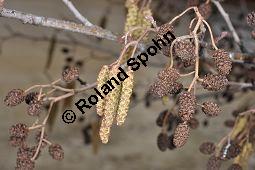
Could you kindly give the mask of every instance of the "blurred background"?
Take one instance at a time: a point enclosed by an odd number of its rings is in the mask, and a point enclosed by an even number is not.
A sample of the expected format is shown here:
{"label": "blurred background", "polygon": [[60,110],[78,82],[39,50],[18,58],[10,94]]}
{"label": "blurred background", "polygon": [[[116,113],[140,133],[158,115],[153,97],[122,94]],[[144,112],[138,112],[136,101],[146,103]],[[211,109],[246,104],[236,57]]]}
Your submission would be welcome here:
{"label": "blurred background", "polygon": [[[157,137],[161,130],[155,123],[158,114],[172,105],[171,100],[169,106],[164,106],[161,101],[146,101],[146,93],[156,74],[168,59],[160,54],[150,59],[150,67],[142,68],[136,72],[135,94],[126,123],[121,127],[113,127],[111,138],[107,145],[99,144],[92,144],[88,138],[91,132],[87,132],[95,118],[95,107],[87,112],[83,118],[76,109],[77,121],[72,124],[66,124],[62,121],[61,116],[64,109],[63,104],[75,110],[74,104],[79,98],[88,96],[89,92],[78,96],[70,103],[59,103],[59,107],[56,111],[56,117],[51,130],[48,134],[50,140],[63,146],[65,153],[65,159],[60,162],[51,159],[46,149],[36,163],[36,170],[53,170],[57,169],[66,170],[115,170],[119,169],[126,170],[132,169],[137,170],[145,169],[150,170],[205,170],[208,157],[201,154],[198,149],[201,142],[210,140],[216,143],[231,130],[224,126],[224,121],[232,117],[231,113],[241,105],[243,101],[249,101],[254,94],[239,95],[233,101],[224,103],[221,116],[208,120],[202,113],[197,116],[200,122],[199,127],[191,132],[191,136],[188,142],[183,148],[164,152],[159,151],[156,142]],[[81,79],[89,83],[94,82],[101,67],[105,64],[111,64],[118,56],[121,47],[118,43],[99,39],[85,35],[29,25],[25,25],[18,21],[5,18],[0,18],[0,96],[2,100],[10,89],[17,88],[25,89],[36,84],[46,84],[60,77],[62,70],[66,63],[72,61],[81,67]],[[120,35],[123,33],[126,12],[124,0],[73,0],[74,4],[86,18],[92,22]],[[11,125],[21,122],[31,125],[35,119],[27,115],[25,103],[14,108],[7,108],[1,101],[0,126],[0,170],[7,170],[14,169],[16,161],[16,148],[11,147],[8,143],[9,135],[8,130]],[[78,22],[61,0],[46,0],[42,1],[28,0],[6,0],[5,7],[33,14]],[[255,0],[240,0],[233,1],[227,0],[222,3],[225,9],[230,15],[232,21],[245,46],[249,52],[255,52],[255,44],[250,35],[251,30],[246,24],[245,17],[247,13],[255,9]],[[186,1],[158,0],[153,0],[152,5],[155,19],[159,25],[165,23],[186,8]],[[213,15],[208,21],[211,25],[215,35],[219,36],[221,32],[229,29],[218,11],[214,8]],[[176,33],[182,35],[186,30],[191,16],[185,16],[176,26]],[[250,170],[255,169],[255,157],[252,157],[249,163]],[[53,63],[45,70],[46,64],[50,55]],[[56,41],[53,51],[50,51],[53,41]],[[232,50],[231,44],[226,44],[226,48]],[[225,163],[223,169],[227,167],[228,163]]]}

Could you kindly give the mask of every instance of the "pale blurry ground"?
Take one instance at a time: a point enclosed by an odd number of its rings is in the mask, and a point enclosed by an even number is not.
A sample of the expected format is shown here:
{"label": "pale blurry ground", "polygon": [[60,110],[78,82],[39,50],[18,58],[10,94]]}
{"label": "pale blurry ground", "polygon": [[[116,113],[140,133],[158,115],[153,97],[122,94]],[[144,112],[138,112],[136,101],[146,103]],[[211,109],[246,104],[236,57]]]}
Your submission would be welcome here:
{"label": "pale blurry ground", "polygon": [[[111,139],[109,144],[101,146],[98,155],[93,155],[91,147],[84,146],[81,131],[81,125],[77,123],[69,125],[63,123],[61,117],[62,112],[59,112],[54,130],[50,135],[50,140],[61,144],[65,151],[65,158],[62,162],[58,162],[51,159],[46,150],[42,154],[36,164],[36,170],[53,170],[57,169],[62,170],[119,170],[117,169],[128,170],[204,170],[208,157],[204,156],[198,152],[198,147],[203,141],[210,140],[217,142],[229,131],[222,126],[223,118],[230,117],[227,104],[221,116],[210,121],[210,125],[207,129],[200,126],[199,130],[193,131],[188,143],[181,149],[173,151],[168,151],[163,153],[159,151],[156,145],[156,138],[160,130],[155,124],[155,120],[159,112],[167,108],[160,103],[162,102],[156,102],[149,108],[145,109],[143,103],[130,110],[125,126],[113,129]],[[3,99],[9,90],[15,88],[20,88],[25,89],[34,84],[44,84],[49,82],[43,73],[43,69],[46,61],[48,42],[36,42],[15,38],[3,43],[2,50],[0,57],[0,98]],[[11,109],[6,107],[0,102],[1,111],[0,114],[0,170],[9,170],[14,169],[16,156],[16,149],[9,146],[8,141],[9,136],[8,131],[9,127],[14,124],[20,122],[31,124],[33,119],[26,115],[26,108],[24,104]],[[6,7],[45,16],[74,19],[72,15],[63,4],[60,0],[56,1],[48,0],[41,1],[27,0],[7,0]],[[104,1],[74,0],[75,3],[86,17],[94,23],[98,25],[99,20],[105,13],[105,9],[108,4]],[[6,35],[5,24],[11,25],[14,30],[35,35],[52,35],[52,29],[23,25],[19,22],[3,18],[0,18],[0,36]],[[124,20],[124,13],[122,4],[116,4],[111,7],[108,18],[107,28],[115,32],[121,33]],[[86,62],[82,77],[88,82],[94,82],[96,78],[96,74],[103,64],[110,64],[116,56],[113,56],[111,60],[90,60]],[[139,84],[147,84],[146,89],[159,69],[159,68],[146,67],[136,72],[136,79]],[[61,46],[59,45],[56,51],[53,65],[50,71],[51,76],[55,79],[59,78],[63,63],[64,56],[60,52]],[[77,58],[84,59],[92,54],[88,49],[77,47],[75,55]],[[119,47],[114,43],[110,42],[104,43],[106,47],[118,53]],[[89,41],[87,36],[77,34],[73,34],[77,38]],[[143,97],[146,88],[139,88],[135,91],[141,91],[139,97]],[[159,57],[160,61],[156,59],[149,60],[156,62],[165,61],[165,57]],[[105,54],[98,54],[104,58]],[[180,28],[177,32],[182,32]]]}

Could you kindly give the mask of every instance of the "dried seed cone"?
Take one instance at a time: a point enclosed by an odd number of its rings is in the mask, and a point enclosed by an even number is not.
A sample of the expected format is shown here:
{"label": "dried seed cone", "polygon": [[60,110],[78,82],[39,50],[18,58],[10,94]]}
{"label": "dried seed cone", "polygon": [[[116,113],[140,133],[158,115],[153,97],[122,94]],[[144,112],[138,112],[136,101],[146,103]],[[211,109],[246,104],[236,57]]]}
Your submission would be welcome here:
{"label": "dried seed cone", "polygon": [[62,80],[63,80],[68,83],[70,83],[75,80],[79,78],[79,71],[78,67],[69,67],[63,71],[62,74]]}
{"label": "dried seed cone", "polygon": [[233,164],[227,169],[230,170],[242,170],[243,168],[238,164]]}
{"label": "dried seed cone", "polygon": [[216,91],[224,89],[228,84],[228,81],[226,77],[222,75],[210,74],[206,74],[204,78],[202,84],[203,88],[208,90],[211,91]]}
{"label": "dried seed cone", "polygon": [[169,83],[174,82],[181,77],[180,76],[180,75],[177,69],[173,68],[164,68],[166,69],[162,69],[158,74],[158,78],[161,80],[169,82]]}
{"label": "dried seed cone", "polygon": [[183,84],[182,84],[178,82],[174,82],[170,87],[168,90],[168,93],[171,94],[176,94],[180,93],[183,88]]}
{"label": "dried seed cone", "polygon": [[196,99],[193,93],[189,92],[184,92],[180,94],[179,101],[179,115],[183,121],[188,121],[192,118],[194,113],[195,113],[196,105]]}
{"label": "dried seed cone", "polygon": [[200,14],[205,18],[203,19],[208,19],[210,17],[212,10],[211,3],[204,3],[200,5],[198,9],[199,9]]}
{"label": "dried seed cone", "polygon": [[228,75],[230,72],[232,68],[232,62],[229,56],[228,52],[224,51],[226,50],[220,49],[218,50],[216,50],[213,54],[213,58],[216,65],[217,71],[218,69],[219,74],[224,75]]}
{"label": "dried seed cone", "polygon": [[[98,75],[97,82],[97,89],[101,89],[101,88],[106,81],[108,80],[109,76],[109,67],[106,65],[104,65],[100,71]],[[99,99],[99,101],[98,101],[96,106],[97,108],[97,114],[100,116],[102,116],[104,111],[105,103],[105,99]]]}
{"label": "dried seed cone", "polygon": [[195,64],[196,59],[195,48],[194,44],[188,40],[180,40],[176,42],[174,46],[174,51],[176,56],[179,57],[184,64],[185,67],[187,67]]}
{"label": "dried seed cone", "polygon": [[117,125],[122,125],[124,122],[127,116],[129,106],[132,93],[134,84],[134,74],[132,70],[129,70],[127,73],[129,77],[122,83],[121,95],[118,108],[116,119],[117,121]]}
{"label": "dried seed cone", "polygon": [[[160,39],[159,38],[163,39],[163,35],[167,33],[169,31],[173,33],[174,31],[174,27],[168,23],[167,23],[165,24],[164,24],[159,27],[158,28],[156,39]],[[170,57],[171,53],[170,55],[171,44],[166,45],[168,46],[162,46],[162,52],[165,56]]]}
{"label": "dried seed cone", "polygon": [[35,162],[28,158],[24,158],[26,159],[17,159],[16,164],[15,170],[34,170],[35,166]]}
{"label": "dried seed cone", "polygon": [[62,145],[57,144],[53,144],[49,146],[49,154],[50,154],[52,158],[59,161],[64,159],[64,152],[61,146]]}
{"label": "dried seed cone", "polygon": [[189,127],[187,122],[183,122],[183,123],[178,124],[176,128],[174,133],[174,137],[173,142],[176,147],[179,148],[185,145],[189,136],[190,132],[190,127]]}
{"label": "dried seed cone", "polygon": [[14,89],[9,92],[8,93],[4,100],[5,105],[8,106],[13,107],[11,106],[16,106],[24,101],[25,97],[24,95],[24,91],[21,89]]}
{"label": "dried seed cone", "polygon": [[39,93],[37,92],[31,92],[27,94],[25,98],[26,105],[27,103],[28,105],[32,102],[36,100],[37,100]]}
{"label": "dried seed cone", "polygon": [[221,157],[223,160],[226,159],[232,159],[236,157],[240,154],[242,149],[241,148],[237,142],[233,141],[231,141],[230,146],[227,148],[226,149],[227,143],[222,147],[221,152]]}
{"label": "dried seed cone", "polygon": [[27,109],[27,113],[31,116],[39,116],[42,111],[42,105],[43,107],[42,102],[43,101],[34,100],[36,101],[31,102],[28,107]]}
{"label": "dried seed cone", "polygon": [[[108,143],[109,138],[110,134],[110,129],[113,123],[115,116],[115,114],[118,108],[118,104],[120,96],[121,86],[123,85],[118,85],[106,96],[106,100],[104,113],[99,133],[101,139],[103,143]],[[116,76],[118,72],[118,68],[117,67],[113,67],[110,72],[109,77],[111,77]]]}
{"label": "dried seed cone", "polygon": [[168,138],[167,134],[163,133],[160,133],[157,138],[157,145],[159,149],[159,150],[163,152],[167,150],[169,141],[168,142]]}
{"label": "dried seed cone", "polygon": [[201,144],[199,148],[200,152],[204,154],[209,155],[213,153],[214,153],[214,152],[216,148],[215,144],[211,142],[205,142]]}
{"label": "dried seed cone", "polygon": [[211,117],[218,116],[221,111],[220,107],[215,103],[210,101],[207,101],[203,103],[202,107],[202,111],[208,116],[213,116]]}
{"label": "dried seed cone", "polygon": [[247,19],[247,24],[252,27],[255,26],[255,11],[252,12],[247,15],[246,21]]}
{"label": "dried seed cone", "polygon": [[27,125],[25,124],[19,123],[17,124],[12,126],[9,130],[10,136],[13,136],[19,138],[26,138],[28,136],[29,130]]}
{"label": "dried seed cone", "polygon": [[221,166],[222,162],[220,158],[213,155],[213,156],[210,157],[207,163],[207,170],[219,170]]}

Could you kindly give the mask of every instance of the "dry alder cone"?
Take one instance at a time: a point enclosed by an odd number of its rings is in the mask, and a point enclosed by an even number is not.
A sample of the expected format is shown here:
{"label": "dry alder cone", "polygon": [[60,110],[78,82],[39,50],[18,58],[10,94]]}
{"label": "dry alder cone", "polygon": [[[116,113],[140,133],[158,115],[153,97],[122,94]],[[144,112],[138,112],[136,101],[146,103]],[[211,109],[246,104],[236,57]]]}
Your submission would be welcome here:
{"label": "dry alder cone", "polygon": [[39,93],[37,92],[31,92],[27,94],[25,98],[26,105],[27,103],[29,106],[30,103],[38,100],[38,97]]}
{"label": "dry alder cone", "polygon": [[203,19],[208,19],[210,16],[212,12],[212,8],[211,3],[204,3],[200,5],[198,9],[199,9],[200,14],[205,18]]}
{"label": "dry alder cone", "polygon": [[230,170],[242,170],[243,168],[238,164],[233,164],[227,169]]}
{"label": "dry alder cone", "polygon": [[49,146],[49,153],[53,159],[61,161],[59,160],[63,160],[64,156],[64,152],[61,146],[62,145],[57,144],[53,144]]}
{"label": "dry alder cone", "polygon": [[160,98],[170,93],[178,92],[182,87],[182,85],[176,83],[175,81],[178,79],[179,79],[180,75],[176,69],[174,68],[166,68],[162,70],[158,73],[158,75],[156,81],[151,85],[150,90],[149,90],[151,94],[155,97],[160,97]]}
{"label": "dry alder cone", "polygon": [[28,159],[26,158],[32,159],[32,158],[36,152],[36,148],[37,148],[36,146],[32,147],[22,146],[24,147],[20,147],[18,150],[17,155],[17,159]]}
{"label": "dry alder cone", "polygon": [[10,91],[7,95],[4,100],[5,105],[12,107],[12,106],[16,106],[24,101],[25,97],[24,92],[22,89],[14,89]]}
{"label": "dry alder cone", "polygon": [[248,14],[246,19],[249,26],[254,27],[255,25],[255,12],[254,11]]}
{"label": "dry alder cone", "polygon": [[[115,116],[115,114],[118,108],[118,104],[120,96],[121,86],[123,85],[117,85],[106,97],[105,109],[104,112],[99,134],[101,139],[103,143],[108,143],[109,138],[110,134],[110,130],[114,120]],[[109,77],[112,77],[118,74],[118,69],[117,67],[113,67],[110,72]]]}
{"label": "dry alder cone", "polygon": [[179,115],[183,121],[188,121],[192,118],[194,113],[195,113],[196,105],[196,100],[194,94],[190,92],[184,92],[180,94],[179,101]]}
{"label": "dry alder cone", "polygon": [[220,158],[213,155],[213,156],[210,157],[207,163],[207,170],[220,170],[221,164],[222,164],[222,160]]}
{"label": "dry alder cone", "polygon": [[20,123],[17,124],[12,126],[9,130],[10,136],[13,136],[19,138],[26,138],[28,135],[29,130],[27,125]]}
{"label": "dry alder cone", "polygon": [[[106,65],[104,65],[101,69],[98,75],[97,82],[97,86],[98,88],[96,89],[100,89],[101,88],[103,84],[105,84],[109,77],[109,67]],[[96,106],[97,108],[97,114],[100,116],[102,116],[104,111],[105,103],[105,99],[99,99],[99,101],[98,101]]]}
{"label": "dry alder cone", "polygon": [[214,152],[216,148],[215,144],[211,142],[205,142],[201,144],[199,148],[200,152],[204,154],[209,155],[213,153],[214,153]]}
{"label": "dry alder cone", "polygon": [[43,104],[42,101],[35,100],[35,101],[30,102],[30,103],[27,109],[27,113],[31,116],[40,116],[38,115],[42,112],[42,108]]}
{"label": "dry alder cone", "polygon": [[205,90],[206,89],[210,91],[216,91],[224,89],[228,84],[228,81],[226,77],[222,75],[212,74],[208,74],[206,75],[205,76],[203,80],[202,85],[203,86]]}
{"label": "dry alder cone", "polygon": [[227,145],[227,143],[222,147],[221,152],[221,159],[232,159],[238,156],[241,152],[241,147],[236,143],[238,142],[232,141],[231,140],[230,145],[227,149],[226,151],[225,149]]}
{"label": "dry alder cone", "polygon": [[216,50],[213,54],[213,58],[216,65],[217,71],[218,69],[219,74],[224,75],[228,75],[230,72],[232,68],[232,62],[229,56],[228,52],[224,51],[226,50],[219,49],[221,50]]}
{"label": "dry alder cone", "polygon": [[127,116],[129,106],[133,89],[134,83],[134,74],[132,70],[129,70],[127,73],[128,77],[129,76],[122,84],[121,94],[119,104],[116,118],[117,122],[117,125],[122,125],[124,123]]}
{"label": "dry alder cone", "polygon": [[34,170],[35,166],[35,165],[34,161],[31,161],[31,159],[27,158],[23,159],[17,159],[16,164],[15,170]]}
{"label": "dry alder cone", "polygon": [[176,147],[179,148],[185,145],[189,136],[190,132],[190,127],[189,127],[187,122],[183,122],[183,123],[178,124],[176,128],[174,133],[174,137],[173,142]]}
{"label": "dry alder cone", "polygon": [[185,67],[187,67],[195,64],[196,59],[195,48],[194,44],[188,40],[180,40],[176,42],[174,46],[174,51],[176,56],[179,57],[184,64]]}
{"label": "dry alder cone", "polygon": [[162,151],[162,152],[167,150],[169,144],[167,143],[169,143],[168,136],[168,135],[164,133],[160,133],[157,138],[157,145],[160,151]]}
{"label": "dry alder cone", "polygon": [[215,117],[213,116],[218,116],[218,115],[221,111],[220,107],[215,103],[210,101],[207,101],[203,103],[202,106],[202,111],[208,116]]}
{"label": "dry alder cone", "polygon": [[76,67],[69,67],[63,71],[62,74],[62,80],[68,83],[70,83],[75,80],[77,80],[79,77],[79,69]]}
{"label": "dry alder cone", "polygon": [[[156,39],[163,38],[163,35],[167,33],[169,31],[173,33],[174,31],[174,27],[168,23],[162,25],[159,27],[158,27]],[[162,52],[166,57],[170,57],[170,50],[171,44],[166,45],[168,46],[163,46],[162,48]]]}

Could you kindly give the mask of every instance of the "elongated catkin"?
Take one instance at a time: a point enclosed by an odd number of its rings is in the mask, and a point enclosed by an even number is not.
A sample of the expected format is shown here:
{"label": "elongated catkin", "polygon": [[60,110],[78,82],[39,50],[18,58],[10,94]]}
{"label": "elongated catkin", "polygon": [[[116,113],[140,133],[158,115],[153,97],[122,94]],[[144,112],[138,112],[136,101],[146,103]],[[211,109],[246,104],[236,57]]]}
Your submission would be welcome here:
{"label": "elongated catkin", "polygon": [[[98,75],[97,82],[97,88],[98,90],[101,89],[102,85],[105,84],[109,77],[109,67],[106,65],[104,65],[101,69]],[[105,103],[105,99],[99,99],[99,101],[98,101],[96,106],[97,108],[97,114],[100,116],[102,116],[104,111]]]}
{"label": "elongated catkin", "polygon": [[116,118],[117,122],[117,126],[118,124],[119,126],[123,124],[127,116],[128,111],[130,102],[133,89],[134,83],[134,74],[132,70],[129,70],[127,73],[129,77],[122,83],[122,88],[120,100],[119,104]]}
{"label": "elongated catkin", "polygon": [[[108,143],[109,138],[110,134],[110,130],[114,120],[116,114],[115,114],[118,108],[118,104],[120,96],[121,86],[122,85],[113,85],[116,87],[106,96],[105,107],[103,117],[101,124],[100,131],[99,130],[100,139],[101,139],[103,143]],[[109,77],[115,77],[119,71],[117,67],[113,67],[110,72]]]}

